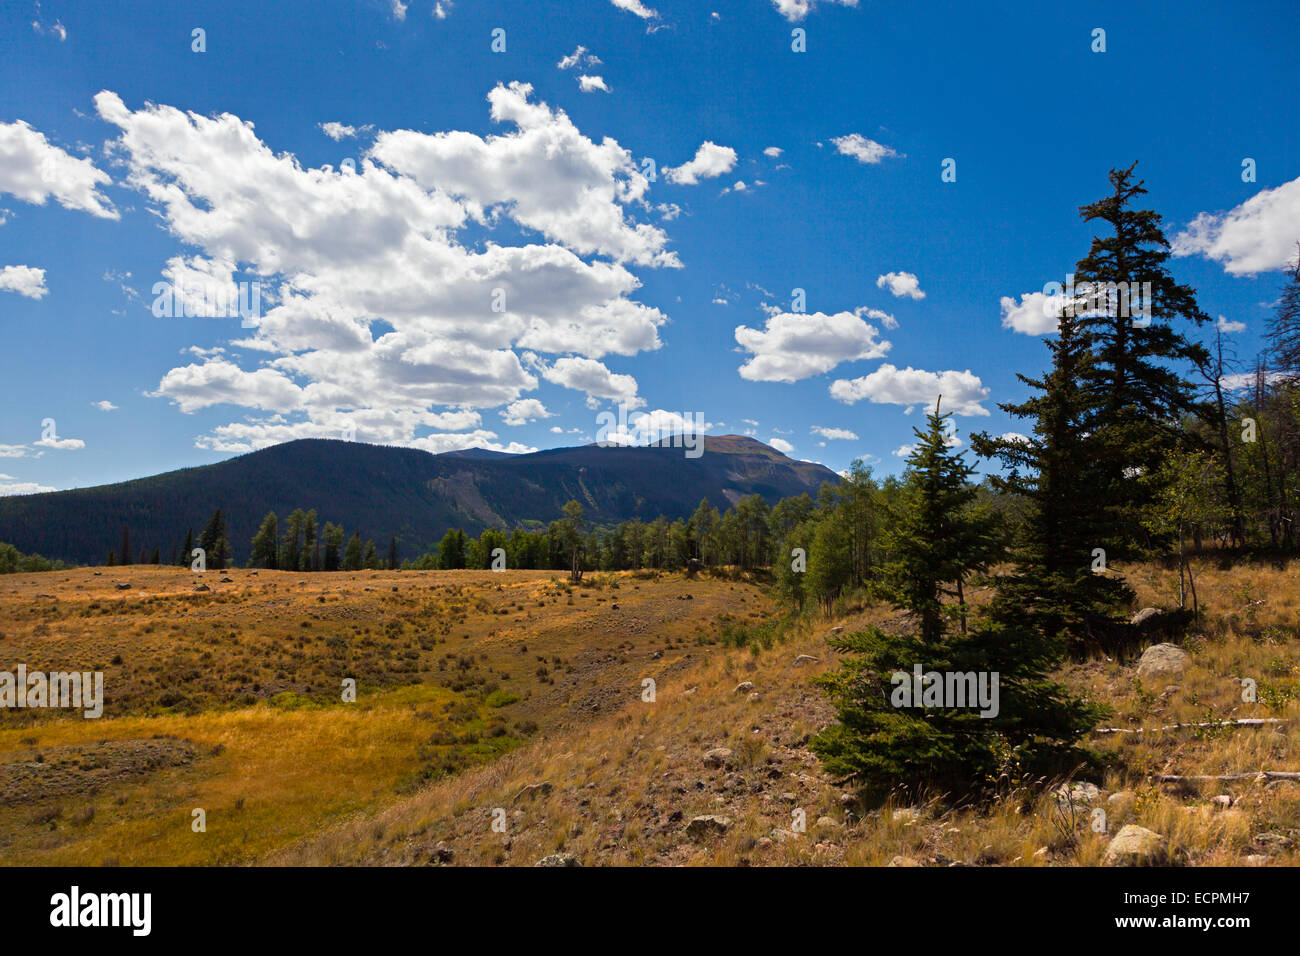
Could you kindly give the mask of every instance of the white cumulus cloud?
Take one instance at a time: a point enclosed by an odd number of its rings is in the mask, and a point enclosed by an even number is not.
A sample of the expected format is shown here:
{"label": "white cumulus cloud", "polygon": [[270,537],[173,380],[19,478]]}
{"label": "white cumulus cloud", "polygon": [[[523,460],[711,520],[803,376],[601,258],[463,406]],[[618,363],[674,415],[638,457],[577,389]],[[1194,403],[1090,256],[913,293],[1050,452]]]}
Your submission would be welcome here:
{"label": "white cumulus cloud", "polygon": [[1014,297],[1004,296],[999,299],[1002,314],[1001,327],[1029,335],[1040,335],[1056,333],[1059,324],[1061,296],[1052,296],[1042,292],[1033,292],[1022,295],[1018,303]]}
{"label": "white cumulus cloud", "polygon": [[890,293],[896,297],[906,297],[916,300],[925,299],[926,293],[920,289],[918,277],[914,274],[906,272],[890,272],[878,277],[876,282],[877,288],[887,288]]}
{"label": "white cumulus cloud", "polygon": [[75,157],[49,142],[45,136],[25,122],[20,120],[13,123],[0,123],[0,192],[7,192],[28,203],[43,205],[50,197],[66,208],[83,211],[100,218],[119,219],[119,214],[99,188],[112,182],[108,174],[96,168],[89,159]]}
{"label": "white cumulus cloud", "polygon": [[878,339],[877,329],[867,323],[855,312],[843,311],[835,314],[774,312],[769,315],[762,330],[738,325],[734,333],[737,344],[753,355],[739,369],[741,377],[753,381],[793,382],[831,370],[842,362],[884,357],[891,343]]}
{"label": "white cumulus cloud", "polygon": [[818,3],[838,4],[846,7],[856,7],[859,0],[772,0],[772,4],[779,13],[792,23],[805,19]]}
{"label": "white cumulus cloud", "polygon": [[979,402],[987,399],[990,391],[971,370],[932,372],[909,367],[901,370],[887,363],[866,376],[850,380],[842,379],[833,382],[829,390],[832,397],[849,405],[866,398],[873,403],[932,408],[937,397],[942,396],[941,411],[950,411],[962,416],[977,416],[990,414]]}
{"label": "white cumulus cloud", "polygon": [[27,298],[40,299],[49,292],[45,284],[45,269],[21,266],[0,266],[0,291],[14,292]]}
{"label": "white cumulus cloud", "polygon": [[551,417],[551,414],[540,400],[533,398],[529,398],[512,402],[499,412],[506,425],[513,426],[522,426],[531,421]]}
{"label": "white cumulus cloud", "polygon": [[333,121],[320,123],[319,125],[321,130],[330,138],[335,141],[340,141],[345,138],[355,137],[357,129],[352,126]]}
{"label": "white cumulus cloud", "polygon": [[[163,275],[219,284],[258,280],[265,309],[253,329],[230,323],[229,355],[215,349],[193,354],[203,361],[168,370],[153,393],[187,412],[224,404],[254,411],[197,439],[200,447],[235,450],[354,429],[359,440],[442,448],[462,440],[442,433],[480,428],[477,409],[510,405],[538,386],[538,372],[593,396],[639,401],[634,377],[611,374],[599,360],[606,354],[631,355],[661,347],[658,330],[668,317],[633,298],[641,282],[628,266],[679,267],[663,230],[634,218],[645,207],[648,183],[629,152],[609,137],[597,143],[582,134],[563,112],[531,100],[531,86],[498,85],[488,95],[491,117],[510,128],[487,138],[466,132],[382,131],[356,169],[307,168],[259,139],[250,123],[230,114],[204,116],[153,103],[133,111],[108,90],[95,97],[100,116],[121,130],[111,149],[124,160],[128,185],[142,193],[174,236],[191,250],[166,262]],[[461,239],[469,227],[488,231],[486,242]],[[536,353],[565,355],[550,367]],[[480,443],[494,440],[485,433],[470,437]],[[507,219],[514,228],[492,232]]]}
{"label": "white cumulus cloud", "polygon": [[858,440],[858,435],[851,430],[833,427],[817,426],[812,426],[811,431],[829,440]]}
{"label": "white cumulus cloud", "polygon": [[1202,212],[1171,241],[1172,253],[1178,257],[1199,254],[1222,264],[1228,274],[1245,275],[1283,269],[1295,263],[1300,230],[1300,177],[1273,189],[1265,189],[1226,213],[1216,214]]}
{"label": "white cumulus cloud", "polygon": [[653,19],[658,17],[658,13],[655,10],[648,7],[639,0],[611,0],[612,4],[619,9],[630,12],[643,19]]}
{"label": "white cumulus cloud", "polygon": [[852,157],[860,163],[872,165],[880,163],[883,159],[895,157],[899,155],[895,150],[865,137],[857,133],[853,133],[830,140],[841,154]]}
{"label": "white cumulus cloud", "polygon": [[677,167],[666,167],[663,172],[669,181],[684,185],[696,185],[701,179],[718,177],[731,171],[736,166],[737,154],[733,148],[719,145],[706,140],[698,149],[692,160]]}

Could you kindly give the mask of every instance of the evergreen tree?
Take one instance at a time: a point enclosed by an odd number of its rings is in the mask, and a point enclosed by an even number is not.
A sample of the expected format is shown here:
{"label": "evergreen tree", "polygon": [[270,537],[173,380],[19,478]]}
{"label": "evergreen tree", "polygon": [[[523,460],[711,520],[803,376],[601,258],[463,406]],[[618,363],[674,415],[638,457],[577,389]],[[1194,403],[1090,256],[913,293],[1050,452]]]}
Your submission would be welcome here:
{"label": "evergreen tree", "polygon": [[225,522],[220,508],[217,508],[198,540],[198,546],[205,551],[206,567],[211,570],[223,570],[230,555],[230,550]]}
{"label": "evergreen tree", "polygon": [[1110,171],[1111,194],[1079,209],[1084,221],[1105,224],[1109,233],[1094,238],[1088,255],[1075,265],[1075,284],[1082,294],[1064,304],[1076,315],[1081,343],[1093,357],[1082,370],[1082,387],[1093,408],[1089,429],[1097,439],[1092,444],[1104,490],[1120,509],[1117,530],[1127,553],[1142,553],[1146,543],[1140,532],[1140,518],[1157,488],[1132,479],[1156,472],[1162,461],[1187,443],[1180,419],[1191,413],[1202,414],[1193,385],[1179,376],[1179,363],[1202,367],[1210,360],[1207,350],[1191,341],[1174,325],[1179,320],[1199,325],[1210,319],[1196,304],[1194,289],[1176,283],[1164,265],[1172,254],[1156,211],[1132,209],[1133,200],[1147,193],[1142,182],[1133,180],[1134,165]]}
{"label": "evergreen tree", "polygon": [[161,561],[160,548],[156,547],[153,552],[150,563],[154,565],[160,565]]}
{"label": "evergreen tree", "polygon": [[939,401],[927,418],[927,430],[913,429],[918,440],[907,460],[908,464],[902,497],[886,535],[886,546],[896,557],[881,569],[881,592],[895,603],[913,610],[918,615],[921,641],[937,640],[943,630],[944,600],[950,586],[957,603],[949,609],[959,617],[965,630],[964,581],[970,574],[985,570],[1003,553],[1002,539],[995,516],[987,508],[973,505],[977,493],[970,481],[975,469],[964,462],[964,453],[954,453],[950,447],[950,414],[941,414]]}
{"label": "evergreen tree", "polygon": [[317,558],[317,537],[318,517],[315,509],[311,509],[305,513],[302,520],[303,542],[302,549],[299,560],[299,570],[306,571],[314,571],[319,569],[319,564]]}
{"label": "evergreen tree", "polygon": [[[810,744],[830,773],[879,797],[896,788],[912,794],[936,790],[953,797],[984,793],[1004,774],[1051,774],[1069,771],[1089,757],[1077,744],[1101,714],[1094,706],[1071,698],[1046,675],[1060,660],[1059,644],[1032,628],[979,618],[973,633],[955,632],[939,600],[945,584],[989,563],[996,551],[991,519],[973,504],[966,465],[948,447],[948,431],[937,406],[909,459],[898,522],[913,538],[892,534],[898,556],[889,569],[894,601],[917,618],[919,634],[888,634],[876,628],[831,638],[829,644],[848,655],[837,669],[815,679],[832,699],[839,721],[817,735]],[[990,697],[978,701],[964,695],[982,682]],[[931,696],[935,690],[960,687],[963,696]]]}
{"label": "evergreen tree", "polygon": [[449,529],[442,539],[438,547],[438,567],[443,570],[463,569],[466,565],[467,539],[464,532],[458,529]]}
{"label": "evergreen tree", "polygon": [[379,568],[379,561],[377,551],[373,540],[367,540],[364,550],[363,568],[373,570]]}
{"label": "evergreen tree", "polygon": [[323,566],[325,571],[336,571],[340,569],[342,555],[344,548],[344,532],[343,527],[327,522],[323,530],[324,548]]}
{"label": "evergreen tree", "polygon": [[250,553],[250,566],[274,569],[278,567],[278,544],[277,517],[274,511],[270,511],[264,517],[258,531],[252,539]]}
{"label": "evergreen tree", "polygon": [[1115,501],[1109,495],[1095,446],[1101,439],[1090,431],[1091,407],[1084,386],[1093,357],[1086,349],[1075,316],[1062,314],[1055,340],[1048,340],[1053,367],[1041,379],[1017,376],[1038,393],[1021,404],[1001,404],[1002,411],[1032,423],[1031,435],[994,438],[986,434],[972,436],[972,447],[982,457],[1000,459],[1006,473],[989,477],[995,490],[1024,503],[1024,514],[1013,555],[1014,571],[1000,579],[992,610],[1002,622],[1036,629],[1050,640],[1060,640],[1076,651],[1115,648],[1125,629],[1124,612],[1134,595],[1106,564],[1107,558],[1121,549],[1117,531],[1122,521]]}
{"label": "evergreen tree", "polygon": [[363,561],[363,547],[359,532],[354,532],[347,544],[343,560],[343,571],[356,571],[362,569]]}
{"label": "evergreen tree", "polygon": [[128,565],[132,564],[131,553],[130,533],[127,526],[123,525],[122,530],[121,545],[118,553],[121,565]]}
{"label": "evergreen tree", "polygon": [[192,529],[187,529],[187,531],[179,563],[182,567],[189,567],[192,560],[192,552],[194,548],[194,541]]}
{"label": "evergreen tree", "polygon": [[108,567],[116,566],[117,560],[115,551],[110,548],[106,560],[105,565]]}
{"label": "evergreen tree", "polygon": [[388,551],[387,567],[391,570],[396,569],[399,563],[398,558],[397,540],[395,536],[391,536]]}
{"label": "evergreen tree", "polygon": [[306,520],[306,514],[299,508],[292,511],[286,519],[281,539],[279,557],[279,566],[285,570],[294,571],[301,570],[301,566],[303,551],[303,537]]}

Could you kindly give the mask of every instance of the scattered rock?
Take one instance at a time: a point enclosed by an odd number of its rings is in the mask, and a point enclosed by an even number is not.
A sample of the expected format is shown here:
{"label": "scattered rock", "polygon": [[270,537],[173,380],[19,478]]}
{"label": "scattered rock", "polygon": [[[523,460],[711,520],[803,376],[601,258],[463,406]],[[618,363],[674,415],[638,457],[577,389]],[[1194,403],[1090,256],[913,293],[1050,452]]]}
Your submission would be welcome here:
{"label": "scattered rock", "polygon": [[913,857],[902,855],[897,855],[891,859],[887,867],[921,867],[925,865],[922,862]]}
{"label": "scattered rock", "polygon": [[1264,855],[1253,854],[1245,857],[1244,861],[1246,865],[1256,867],[1267,866],[1270,858]]}
{"label": "scattered rock", "polygon": [[132,588],[132,585],[129,583],[116,583],[115,586],[117,590],[127,590]]}
{"label": "scattered rock", "polygon": [[1108,845],[1102,863],[1108,866],[1157,866],[1166,863],[1169,858],[1168,844],[1166,839],[1158,833],[1133,824],[1124,826]]}
{"label": "scattered rock", "polygon": [[1220,794],[1212,798],[1211,804],[1218,809],[1226,809],[1232,806],[1236,802],[1232,796],[1225,794]]}
{"label": "scattered rock", "polygon": [[1256,835],[1251,842],[1257,848],[1268,854],[1280,853],[1292,846],[1293,840],[1284,834],[1276,831],[1271,831]]}
{"label": "scattered rock", "polygon": [[892,818],[893,822],[908,825],[918,822],[921,818],[921,811],[916,808],[902,808],[893,811]]}
{"label": "scattered rock", "polygon": [[840,824],[835,820],[828,816],[822,816],[817,819],[816,824],[816,828],[835,829],[840,828]]}
{"label": "scattered rock", "polygon": [[1107,800],[1110,815],[1117,818],[1129,815],[1135,807],[1138,795],[1132,790],[1124,790],[1113,794]]}
{"label": "scattered rock", "polygon": [[747,694],[754,690],[754,684],[749,681],[744,681],[736,686],[733,692],[738,694],[742,693]]}
{"label": "scattered rock", "polygon": [[1174,644],[1163,643],[1150,646],[1142,653],[1136,672],[1139,678],[1149,678],[1157,676],[1178,674],[1182,672],[1186,666],[1188,654]]}
{"label": "scattered rock", "polygon": [[196,592],[205,592],[210,591],[209,585],[204,584],[200,584],[191,589]]}
{"label": "scattered rock", "polygon": [[759,693],[755,691],[750,693],[747,698],[749,702],[753,703],[760,701],[760,697]]}
{"label": "scattered rock", "polygon": [[731,820],[725,816],[711,815],[702,815],[693,818],[686,827],[686,834],[693,839],[698,840],[707,838],[711,836],[724,834],[731,825]]}
{"label": "scattered rock", "polygon": [[714,769],[718,769],[727,765],[732,755],[732,751],[727,748],[714,748],[705,752],[703,761],[706,768]]}
{"label": "scattered rock", "polygon": [[539,796],[549,796],[552,792],[554,788],[552,783],[548,781],[544,781],[539,783],[525,786],[515,797],[511,804],[517,804],[523,800],[532,800]]}
{"label": "scattered rock", "polygon": [[805,654],[801,654],[794,660],[794,666],[802,666],[806,664],[819,662],[819,658]]}
{"label": "scattered rock", "polygon": [[1130,624],[1133,626],[1140,626],[1151,618],[1156,617],[1162,612],[1158,609],[1153,607],[1149,607],[1143,609],[1135,614],[1131,619]]}
{"label": "scattered rock", "polygon": [[567,853],[556,853],[547,856],[538,861],[535,865],[537,867],[579,867],[582,865],[573,854]]}
{"label": "scattered rock", "polygon": [[1056,790],[1054,795],[1057,805],[1062,808],[1067,809],[1071,807],[1089,807],[1100,800],[1102,792],[1097,785],[1087,782],[1077,782],[1070,784],[1063,784]]}
{"label": "scattered rock", "polygon": [[431,851],[429,862],[430,865],[438,865],[450,863],[454,858],[454,851],[447,847],[444,842],[439,842]]}
{"label": "scattered rock", "polygon": [[220,583],[233,583],[233,579],[229,577],[224,577],[220,579]]}

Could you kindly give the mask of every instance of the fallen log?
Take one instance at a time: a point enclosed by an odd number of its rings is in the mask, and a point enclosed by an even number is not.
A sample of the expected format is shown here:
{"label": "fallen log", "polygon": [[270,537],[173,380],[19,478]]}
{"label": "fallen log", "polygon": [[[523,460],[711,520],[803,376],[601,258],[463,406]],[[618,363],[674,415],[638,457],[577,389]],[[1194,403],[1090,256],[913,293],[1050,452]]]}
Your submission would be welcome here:
{"label": "fallen log", "polygon": [[1287,723],[1289,719],[1283,718],[1243,718],[1229,721],[1215,721],[1195,723],[1181,723],[1152,728],[1096,728],[1092,732],[1096,734],[1131,733],[1149,733],[1187,728],[1215,728],[1264,726]]}
{"label": "fallen log", "polygon": [[1295,780],[1300,781],[1300,772],[1280,771],[1256,771],[1252,772],[1218,775],[1162,775],[1157,778],[1159,783],[1226,781],[1267,779],[1272,780]]}

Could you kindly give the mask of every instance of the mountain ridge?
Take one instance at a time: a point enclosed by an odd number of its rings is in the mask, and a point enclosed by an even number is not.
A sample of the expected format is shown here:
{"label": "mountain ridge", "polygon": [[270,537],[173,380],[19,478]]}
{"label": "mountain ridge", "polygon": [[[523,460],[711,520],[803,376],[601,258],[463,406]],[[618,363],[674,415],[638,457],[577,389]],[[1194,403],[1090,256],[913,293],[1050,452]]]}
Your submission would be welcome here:
{"label": "mountain ridge", "polygon": [[189,529],[197,535],[217,507],[224,510],[235,560],[246,561],[250,540],[266,511],[274,510],[281,519],[294,508],[316,509],[321,523],[332,521],[375,541],[383,551],[390,537],[397,537],[400,558],[414,558],[431,549],[448,528],[458,527],[474,535],[489,527],[530,528],[555,520],[567,499],[580,500],[592,525],[609,526],[625,520],[687,517],[704,497],[721,510],[754,493],[770,502],[801,493],[815,495],[823,482],[839,483],[839,476],[823,465],[795,460],[747,435],[704,436],[704,452],[693,459],[669,440],[646,446],[585,445],[514,454],[469,449],[437,454],[420,449],[329,439],[300,439],[242,454],[219,462],[103,485],[0,499],[0,538],[23,551],[80,563],[101,563],[110,548],[118,549],[123,525],[130,529],[132,550],[159,548],[163,562],[171,561]]}

